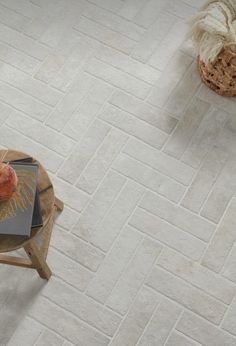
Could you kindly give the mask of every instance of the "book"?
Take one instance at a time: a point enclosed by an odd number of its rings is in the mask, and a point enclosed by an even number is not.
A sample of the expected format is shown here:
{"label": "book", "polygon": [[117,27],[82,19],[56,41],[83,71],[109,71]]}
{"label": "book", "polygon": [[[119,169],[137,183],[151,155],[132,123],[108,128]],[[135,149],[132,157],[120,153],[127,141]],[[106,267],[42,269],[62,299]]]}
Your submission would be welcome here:
{"label": "book", "polygon": [[[36,189],[33,214],[32,220],[32,223],[31,228],[38,228],[43,226],[43,221],[40,203],[39,192],[37,188]],[[31,164],[36,165],[33,163],[33,159],[32,157],[28,157],[26,158],[15,160],[10,161],[10,163],[19,164]]]}
{"label": "book", "polygon": [[0,234],[9,235],[19,235],[29,237],[31,232],[31,227],[33,218],[34,204],[35,199],[36,195],[36,191],[38,171],[38,166],[36,165],[26,163],[22,164],[17,163],[9,163],[14,169],[18,178],[18,182],[16,191],[13,195],[9,200],[0,202]]}

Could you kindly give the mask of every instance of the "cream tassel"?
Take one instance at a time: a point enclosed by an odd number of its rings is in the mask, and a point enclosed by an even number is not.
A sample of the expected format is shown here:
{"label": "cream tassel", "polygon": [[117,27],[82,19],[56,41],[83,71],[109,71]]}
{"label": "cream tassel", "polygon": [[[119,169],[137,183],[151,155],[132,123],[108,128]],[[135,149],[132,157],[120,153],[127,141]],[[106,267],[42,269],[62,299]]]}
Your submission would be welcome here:
{"label": "cream tassel", "polygon": [[236,0],[222,0],[218,1],[214,0],[209,0],[202,8],[199,13],[190,18],[189,23],[190,28],[187,36],[192,38],[197,52],[200,56],[201,60],[206,63],[214,61],[224,46],[231,46],[236,50]]}

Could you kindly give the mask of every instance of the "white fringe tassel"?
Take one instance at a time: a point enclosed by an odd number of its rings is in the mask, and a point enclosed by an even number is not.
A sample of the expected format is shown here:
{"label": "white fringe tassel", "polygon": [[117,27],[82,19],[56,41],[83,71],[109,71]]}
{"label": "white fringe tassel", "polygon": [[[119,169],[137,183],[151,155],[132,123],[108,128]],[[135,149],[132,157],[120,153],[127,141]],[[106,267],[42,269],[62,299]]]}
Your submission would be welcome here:
{"label": "white fringe tassel", "polygon": [[193,39],[194,44],[198,54],[199,54],[202,61],[206,63],[214,61],[222,49],[224,47],[230,45],[232,49],[236,51],[236,0],[209,0],[200,11],[189,20],[190,29],[189,30],[188,37]]}

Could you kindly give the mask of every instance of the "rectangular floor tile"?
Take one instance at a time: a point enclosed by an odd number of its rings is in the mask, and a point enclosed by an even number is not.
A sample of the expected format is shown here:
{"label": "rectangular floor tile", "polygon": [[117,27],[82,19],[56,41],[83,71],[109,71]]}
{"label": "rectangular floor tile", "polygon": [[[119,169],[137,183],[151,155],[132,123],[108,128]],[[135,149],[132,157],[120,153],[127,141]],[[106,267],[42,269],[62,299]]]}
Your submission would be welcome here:
{"label": "rectangular floor tile", "polygon": [[128,139],[128,137],[120,131],[115,129],[111,129],[111,130],[104,140],[100,147],[97,151],[94,156],[85,169],[79,178],[76,184],[77,187],[90,194],[93,194],[106,174],[112,163],[119,153]]}
{"label": "rectangular floor tile", "polygon": [[226,314],[225,318],[222,325],[222,328],[235,336],[236,336],[236,324],[235,320],[236,314],[236,303],[235,298],[229,309],[227,313]]}
{"label": "rectangular floor tile", "polygon": [[55,106],[59,100],[63,97],[63,94],[60,92],[51,88],[40,81],[36,80],[33,78],[22,72],[18,69],[4,63],[0,68],[0,79],[5,82],[33,97],[50,106]]}
{"label": "rectangular floor tile", "polygon": [[91,233],[91,243],[100,248],[104,251],[108,251],[111,246],[113,242],[116,238],[127,220],[130,216],[144,193],[144,189],[139,185],[133,181],[129,181],[123,188],[115,201],[112,205],[111,208],[97,227]]}
{"label": "rectangular floor tile", "polygon": [[[182,119],[184,111],[190,102],[191,105],[191,100],[201,82],[195,60],[186,73],[184,77],[178,85],[173,91],[170,96],[165,106],[165,109],[172,113],[174,113],[176,117]],[[206,109],[200,107],[202,104],[198,101],[199,104],[199,113],[203,112],[202,116],[206,111]],[[204,107],[210,107],[210,104],[206,102]],[[198,112],[195,114],[198,115]]]}
{"label": "rectangular floor tile", "polygon": [[170,202],[166,199],[156,194],[149,192],[147,192],[140,204],[141,207],[155,215],[167,221],[173,225],[178,227],[183,230],[199,238],[204,241],[209,241],[209,240],[215,229],[215,226],[206,220],[173,203]]}
{"label": "rectangular floor tile", "polygon": [[201,290],[176,277],[176,276],[158,268],[154,268],[150,276],[147,281],[147,285],[156,290],[160,293],[177,302],[215,324],[220,324],[226,311],[227,307],[222,303],[213,298],[209,295],[205,293]]}
{"label": "rectangular floor tile", "polygon": [[17,89],[9,85],[2,82],[0,82],[0,93],[1,93],[0,97],[1,101],[2,101],[21,111],[34,118],[40,121],[44,121],[45,119],[49,114],[51,110],[51,108],[45,104],[40,101],[39,101]]}
{"label": "rectangular floor tile", "polygon": [[195,172],[195,170],[189,166],[186,165],[164,153],[156,150],[135,139],[131,139],[124,148],[124,152],[130,156],[155,169],[161,173],[187,186],[191,182]]}
{"label": "rectangular floor tile", "polygon": [[88,345],[95,346],[103,346],[108,345],[109,339],[102,334],[91,328],[86,325],[76,317],[70,313],[54,304],[44,297],[40,297],[37,302],[31,310],[30,315],[39,321],[45,324],[54,331],[60,335],[66,338],[75,344],[87,343]]}
{"label": "rectangular floor tile", "polygon": [[8,148],[13,146],[12,140],[14,137],[14,147],[35,157],[48,169],[52,172],[55,173],[63,161],[63,157],[38,143],[24,136],[15,130],[10,128],[3,124],[0,129],[1,144]]}
{"label": "rectangular floor tile", "polygon": [[218,135],[222,129],[224,123],[228,116],[226,112],[219,111],[214,109],[208,111],[204,116],[189,145],[182,156],[181,160],[187,164],[195,168],[199,167],[202,161],[209,151],[214,143],[215,143],[215,139]]}
{"label": "rectangular floor tile", "polygon": [[[147,28],[147,29],[132,52],[132,57],[138,60],[143,62],[147,62],[158,46],[167,34],[173,25],[177,20],[177,18],[168,13],[162,12],[158,12],[158,16],[151,26]],[[126,2],[127,6],[132,1],[132,12],[138,11],[137,0],[128,0],[130,1]],[[140,0],[144,2],[146,1]]]}
{"label": "rectangular floor tile", "polygon": [[133,255],[137,247],[142,239],[142,236],[135,230],[132,227],[126,226],[119,237],[114,244],[114,246],[111,251],[106,257],[99,268],[93,280],[88,287],[87,294],[97,300],[103,303],[107,300],[114,286],[125,267]]}
{"label": "rectangular floor tile", "polygon": [[10,27],[11,28],[21,31],[24,27],[26,23],[30,21],[30,18],[15,11],[6,7],[2,6],[0,6],[0,22]]}
{"label": "rectangular floor tile", "polygon": [[186,25],[182,20],[178,20],[172,27],[168,34],[165,37],[157,48],[153,55],[150,58],[148,62],[151,66],[161,70],[162,72],[168,65],[168,63],[176,51],[184,40],[186,33]]}
{"label": "rectangular floor tile", "polygon": [[54,279],[53,278],[43,291],[43,295],[57,304],[61,307],[69,311],[75,315],[82,320],[86,322],[104,333],[109,336],[112,336],[118,327],[120,322],[120,318],[116,314],[105,308],[91,299],[83,295],[73,288],[61,281]]}
{"label": "rectangular floor tile", "polygon": [[154,147],[160,149],[163,145],[167,138],[167,135],[163,132],[145,122],[134,117],[130,114],[119,109],[119,108],[109,105],[100,113],[99,117],[103,120],[123,131],[133,136]]}
{"label": "rectangular floor tile", "polygon": [[170,336],[167,341],[166,346],[200,346],[200,344],[189,338],[188,338],[181,333],[174,331]]}
{"label": "rectangular floor tile", "polygon": [[159,12],[164,8],[165,2],[164,0],[160,0],[156,1],[157,0],[152,0],[150,1],[145,3],[144,6],[141,7],[137,14],[134,18],[134,22],[144,27],[148,27],[154,22],[157,17]]}
{"label": "rectangular floor tile", "polygon": [[236,245],[235,243],[231,251],[230,252],[229,256],[228,256],[223,269],[223,275],[227,278],[233,281],[234,282],[236,282],[236,264],[235,266],[236,260]]}
{"label": "rectangular floor tile", "polygon": [[115,337],[111,343],[112,346],[117,346],[121,345],[128,346],[135,345],[142,333],[147,323],[151,317],[153,312],[154,312],[155,308],[158,303],[158,297],[154,293],[149,291],[145,287],[140,292],[126,317],[123,321]]}
{"label": "rectangular floor tile", "polygon": [[226,304],[230,304],[236,292],[236,286],[231,282],[219,276],[212,271],[197,263],[187,259],[176,252],[169,249],[165,249],[162,253],[157,262],[158,265],[172,273],[187,281],[197,287],[203,290]]}
{"label": "rectangular floor tile", "polygon": [[85,290],[92,279],[92,273],[83,266],[79,264],[76,260],[73,260],[63,254],[59,251],[53,248],[51,248],[49,252],[48,259],[49,264],[51,267],[54,274],[58,277],[64,280],[69,284],[75,287],[81,291],[85,291]]}
{"label": "rectangular floor tile", "polygon": [[46,122],[47,125],[57,130],[62,130],[74,112],[80,104],[82,102],[83,98],[89,90],[92,84],[92,78],[85,73],[81,73],[71,86],[68,92],[61,100],[47,119]]}
{"label": "rectangular floor tile", "polygon": [[215,146],[209,153],[205,158],[203,163],[198,172],[196,176],[188,190],[181,204],[185,207],[197,213],[200,212],[201,208],[206,201],[210,192],[214,185],[228,158],[228,154],[223,150],[219,147]]}
{"label": "rectangular floor tile", "polygon": [[114,172],[110,171],[105,178],[101,184],[91,200],[80,216],[78,222],[73,229],[73,232],[86,241],[90,241],[90,233],[102,220],[112,204],[117,197],[126,182],[125,178]]}
{"label": "rectangular floor tile", "polygon": [[154,84],[159,78],[161,73],[157,70],[133,59],[125,54],[117,51],[117,50],[103,46],[96,52],[95,56],[99,59],[106,63],[111,65],[129,74],[150,84]]}
{"label": "rectangular floor tile", "polygon": [[145,0],[127,0],[123,5],[119,11],[118,13],[123,17],[128,19],[132,20],[139,10],[145,3]]}
{"label": "rectangular floor tile", "polygon": [[75,144],[75,142],[67,137],[42,124],[37,121],[30,118],[19,112],[15,111],[9,116],[6,122],[7,125],[15,129],[20,132],[27,137],[31,138],[31,139],[36,141],[63,156],[68,156],[72,150]]}
{"label": "rectangular floor tile", "polygon": [[185,190],[186,190],[184,186],[167,177],[163,175],[151,168],[143,164],[139,161],[135,160],[127,155],[121,154],[116,159],[112,164],[112,168],[125,176],[150,189],[162,195],[175,202],[178,202],[184,194]]}
{"label": "rectangular floor tile", "polygon": [[184,75],[188,69],[192,61],[190,57],[186,55],[181,52],[177,51],[170,60],[167,67],[164,70],[156,84],[152,89],[147,99],[150,104],[162,107],[167,103],[169,97],[173,91],[177,86],[177,85],[182,79]]}
{"label": "rectangular floor tile", "polygon": [[87,194],[70,184],[65,181],[54,176],[52,179],[57,196],[63,200],[63,202],[73,209],[74,209],[79,212],[81,212],[88,202],[89,198]]}
{"label": "rectangular floor tile", "polygon": [[59,172],[59,176],[65,180],[70,183],[74,183],[76,182],[86,166],[95,153],[97,149],[102,143],[107,135],[110,129],[109,125],[102,123],[98,120],[95,121],[89,128],[86,132],[86,136],[84,141],[80,141],[76,146],[72,153],[64,163]]}
{"label": "rectangular floor tile", "polygon": [[75,77],[80,71],[83,66],[90,57],[94,51],[94,47],[89,44],[88,40],[81,37],[78,42],[72,50],[69,55],[66,59],[61,69],[55,75],[50,84],[55,88],[63,91],[67,91],[72,83]]}
{"label": "rectangular floor tile", "polygon": [[217,328],[205,320],[194,315],[186,311],[183,316],[177,325],[177,330],[204,345],[215,346],[221,346],[224,344],[230,346],[234,346],[236,339],[232,336],[224,331]]}
{"label": "rectangular floor tile", "polygon": [[138,118],[148,123],[153,126],[154,126],[167,133],[171,133],[177,124],[177,120],[168,113],[160,108],[154,107],[146,103],[144,103],[139,99],[125,93],[121,91],[116,91],[109,100],[109,103],[113,104],[113,105],[118,107],[125,111],[130,113],[134,115]]}
{"label": "rectangular floor tile", "polygon": [[111,12],[93,5],[88,5],[90,6],[86,6],[86,8],[83,14],[86,18],[90,18],[89,19],[115,31],[133,40],[138,41],[141,35],[144,31],[145,30],[141,27],[130,21],[128,21],[114,14],[111,14]]}
{"label": "rectangular floor tile", "polygon": [[81,140],[81,139],[99,111],[102,107],[103,104],[111,94],[113,90],[111,86],[100,80],[96,80],[91,87],[80,105],[75,110],[70,118],[65,125],[63,131],[64,134],[72,138],[77,141]]}
{"label": "rectangular floor tile", "polygon": [[18,31],[12,29],[2,24],[0,24],[0,41],[1,41],[8,44],[12,46],[18,50],[23,52],[30,56],[31,56],[41,61],[50,53],[50,49],[44,45],[43,45],[36,41],[22,34]]}
{"label": "rectangular floor tile", "polygon": [[106,303],[107,306],[123,315],[127,312],[132,302],[141,286],[144,281],[147,274],[150,270],[156,259],[161,252],[162,248],[159,244],[153,241],[145,238],[138,248],[134,256],[127,266],[110,295]]}
{"label": "rectangular floor tile", "polygon": [[53,345],[54,344],[59,346],[63,346],[64,342],[64,339],[56,334],[50,331],[46,330],[40,335],[40,336],[36,343],[34,344],[37,346],[44,346],[45,344],[49,345]]}
{"label": "rectangular floor tile", "polygon": [[[181,116],[182,116],[168,142],[164,149],[166,153],[178,159],[182,156],[191,140],[193,135],[196,131],[202,119],[210,108],[209,104],[196,99],[194,99],[190,104],[186,110],[186,112],[182,111]],[[184,97],[186,97],[185,94],[184,92]]]}
{"label": "rectangular floor tile", "polygon": [[203,99],[204,101],[212,103],[215,106],[225,112],[225,111],[231,114],[235,114],[235,100],[231,99],[233,100],[223,97],[224,98],[219,98],[218,95],[208,88],[203,84],[202,84],[199,90],[198,94],[199,98]]}
{"label": "rectangular floor tile", "polygon": [[170,333],[177,321],[179,317],[181,312],[181,308],[169,301],[164,301],[163,299],[158,307],[145,331],[143,335],[138,343],[138,346],[145,346],[164,345]]}
{"label": "rectangular floor tile", "polygon": [[221,270],[228,255],[233,246],[236,239],[235,217],[236,203],[235,197],[231,202],[220,224],[217,229],[211,242],[204,256],[202,263],[209,268],[217,272]]}
{"label": "rectangular floor tile", "polygon": [[145,234],[149,235],[155,239],[168,246],[175,249],[189,257],[195,260],[200,259],[201,255],[203,255],[206,245],[201,240],[194,237],[169,223],[158,217],[151,214],[140,208],[137,208],[131,218],[129,224],[136,228]]}
{"label": "rectangular floor tile", "polygon": [[112,47],[121,51],[127,54],[130,53],[135,44],[136,41],[133,40],[119,33],[96,22],[85,17],[82,17],[79,21],[74,27],[76,30],[96,39],[101,42]]}
{"label": "rectangular floor tile", "polygon": [[19,325],[8,344],[10,345],[8,346],[16,346],[20,344],[18,343],[22,343],[28,346],[35,344],[35,343],[38,339],[44,330],[44,327],[30,317],[26,317]]}
{"label": "rectangular floor tile", "polygon": [[15,49],[15,48],[5,45],[7,44],[0,43],[0,60],[11,65],[28,74],[32,74],[39,68],[40,64],[40,62],[36,59],[30,56],[29,56],[22,52]]}
{"label": "rectangular floor tile", "polygon": [[52,241],[52,245],[61,252],[68,256],[92,271],[96,271],[102,261],[104,257],[103,253],[89,244],[85,243],[78,238],[62,230],[57,227],[54,231],[54,235]]}
{"label": "rectangular floor tile", "polygon": [[141,99],[145,99],[151,89],[151,85],[124,72],[123,71],[105,63],[95,58],[92,58],[86,68],[86,72],[98,78],[100,78],[108,83],[129,93]]}
{"label": "rectangular floor tile", "polygon": [[218,223],[226,210],[227,206],[231,199],[234,195],[236,188],[236,156],[232,155],[233,156],[229,156],[228,160],[225,164],[211,192],[208,197],[204,206],[201,212],[201,215],[214,222]]}

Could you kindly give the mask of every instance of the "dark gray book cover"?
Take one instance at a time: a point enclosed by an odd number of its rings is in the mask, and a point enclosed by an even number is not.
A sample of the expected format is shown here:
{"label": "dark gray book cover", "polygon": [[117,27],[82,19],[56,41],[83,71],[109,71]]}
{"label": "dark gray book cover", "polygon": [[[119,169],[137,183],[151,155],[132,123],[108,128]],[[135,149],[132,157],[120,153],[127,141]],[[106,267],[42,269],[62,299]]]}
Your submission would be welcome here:
{"label": "dark gray book cover", "polygon": [[[36,187],[36,192],[35,196],[34,207],[33,213],[32,222],[31,228],[38,228],[43,226],[43,221],[40,203],[39,191]],[[38,168],[38,165],[34,163],[33,162],[33,158],[31,157],[26,157],[26,158],[14,160],[10,161],[10,164],[31,165],[36,165]]]}
{"label": "dark gray book cover", "polygon": [[31,228],[34,206],[35,197],[37,182],[38,171],[38,167],[33,165],[24,165],[10,164],[16,172],[18,178],[18,182],[16,191],[11,198],[7,201],[0,202],[0,234],[13,235],[30,236]]}

